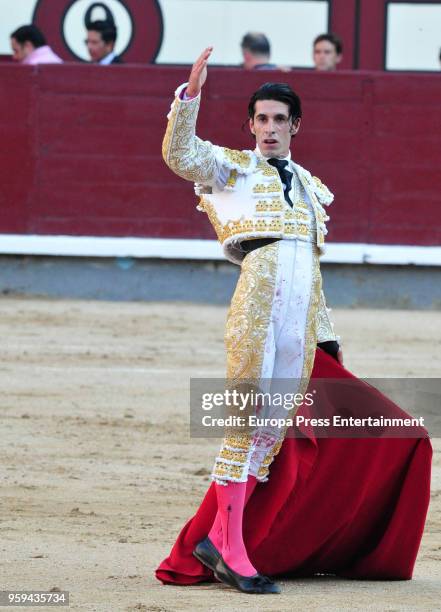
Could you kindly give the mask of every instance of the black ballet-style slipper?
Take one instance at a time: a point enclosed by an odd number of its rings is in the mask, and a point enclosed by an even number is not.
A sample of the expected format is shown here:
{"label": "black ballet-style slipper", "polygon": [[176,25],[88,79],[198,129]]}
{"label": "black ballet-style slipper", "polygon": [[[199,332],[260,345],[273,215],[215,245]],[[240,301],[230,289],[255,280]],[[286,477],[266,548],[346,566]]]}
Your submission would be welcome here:
{"label": "black ballet-style slipper", "polygon": [[264,594],[268,593],[277,594],[281,593],[280,587],[266,576],[262,575],[258,573],[252,576],[243,576],[237,573],[228,566],[223,559],[221,555],[214,570],[216,578],[222,582],[237,589],[242,592],[252,594]]}
{"label": "black ballet-style slipper", "polygon": [[207,536],[205,539],[198,543],[194,550],[192,554],[203,564],[214,572],[217,563],[221,556],[219,552],[215,547]]}

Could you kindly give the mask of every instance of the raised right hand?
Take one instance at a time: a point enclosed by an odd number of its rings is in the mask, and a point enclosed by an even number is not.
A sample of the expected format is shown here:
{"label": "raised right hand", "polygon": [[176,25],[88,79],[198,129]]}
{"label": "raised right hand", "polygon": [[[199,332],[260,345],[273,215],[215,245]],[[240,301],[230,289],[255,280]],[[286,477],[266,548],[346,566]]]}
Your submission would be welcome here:
{"label": "raised right hand", "polygon": [[200,92],[207,78],[207,66],[208,60],[214,48],[211,46],[205,49],[193,65],[192,68],[189,79],[189,85],[187,86],[186,93],[189,97],[197,96]]}

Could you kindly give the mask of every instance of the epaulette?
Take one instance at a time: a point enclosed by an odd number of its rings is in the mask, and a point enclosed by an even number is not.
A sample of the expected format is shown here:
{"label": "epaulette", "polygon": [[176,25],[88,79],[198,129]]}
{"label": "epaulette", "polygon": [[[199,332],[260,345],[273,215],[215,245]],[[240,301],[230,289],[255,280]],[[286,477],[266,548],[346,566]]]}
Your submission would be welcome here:
{"label": "epaulette", "polygon": [[334,199],[334,195],[322,181],[318,177],[312,176],[310,172],[304,168],[297,164],[297,166],[301,171],[303,175],[308,183],[311,189],[316,195],[320,203],[324,205],[328,205],[332,203]]}
{"label": "epaulette", "polygon": [[232,170],[236,170],[240,174],[251,174],[256,169],[257,159],[256,155],[252,151],[246,150],[235,150],[224,147],[219,147],[219,153],[222,159],[224,165]]}

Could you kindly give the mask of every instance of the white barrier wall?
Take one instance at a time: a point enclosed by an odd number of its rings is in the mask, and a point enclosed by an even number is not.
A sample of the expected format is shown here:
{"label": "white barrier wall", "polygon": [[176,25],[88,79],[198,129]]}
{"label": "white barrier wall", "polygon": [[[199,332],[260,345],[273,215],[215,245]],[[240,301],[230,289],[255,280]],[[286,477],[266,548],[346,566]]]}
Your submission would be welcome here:
{"label": "white barrier wall", "polygon": [[269,39],[272,49],[271,60],[277,64],[302,67],[312,67],[312,44],[315,37],[328,30],[328,1],[295,1],[277,0],[264,2],[248,0],[184,0],[161,0],[165,26],[164,41],[156,61],[160,63],[192,63],[203,47],[214,44],[213,63],[234,65],[242,62],[240,43],[244,34],[250,31],[264,32]]}

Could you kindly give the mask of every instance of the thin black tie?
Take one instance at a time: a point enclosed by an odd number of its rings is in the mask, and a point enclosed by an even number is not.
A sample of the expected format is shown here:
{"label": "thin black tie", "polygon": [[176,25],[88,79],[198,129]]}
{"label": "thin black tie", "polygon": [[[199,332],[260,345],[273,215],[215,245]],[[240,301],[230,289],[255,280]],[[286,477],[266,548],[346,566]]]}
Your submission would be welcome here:
{"label": "thin black tie", "polygon": [[288,160],[282,160],[275,158],[271,158],[266,161],[277,169],[283,185],[284,187],[284,197],[287,203],[293,208],[293,204],[289,196],[289,193],[291,188],[293,173],[287,170],[286,167],[288,164]]}

